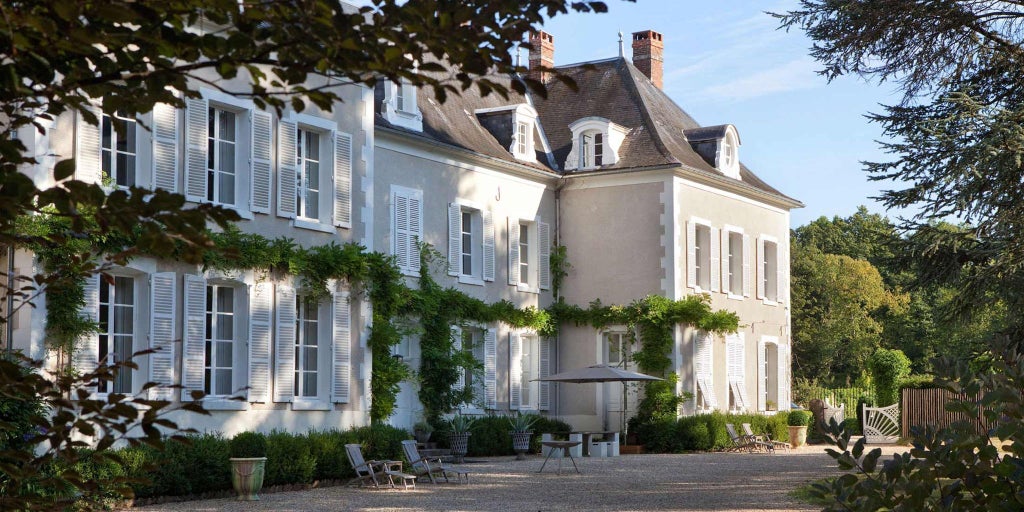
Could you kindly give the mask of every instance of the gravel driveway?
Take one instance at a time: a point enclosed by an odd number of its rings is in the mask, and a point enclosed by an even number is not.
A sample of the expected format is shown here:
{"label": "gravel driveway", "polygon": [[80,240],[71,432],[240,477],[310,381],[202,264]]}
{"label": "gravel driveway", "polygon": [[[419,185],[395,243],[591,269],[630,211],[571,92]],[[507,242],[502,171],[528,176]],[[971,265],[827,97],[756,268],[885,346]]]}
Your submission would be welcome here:
{"label": "gravel driveway", "polygon": [[[377,490],[343,486],[262,495],[259,502],[238,502],[227,499],[196,501],[140,507],[141,511],[397,511],[478,511],[525,512],[575,510],[598,511],[772,511],[817,509],[790,496],[792,490],[812,480],[840,472],[819,446],[774,455],[723,453],[672,455],[629,455],[616,458],[576,458],[581,474],[576,474],[567,458],[559,476],[554,458],[541,474],[536,473],[544,460],[539,456],[531,456],[525,461],[517,461],[512,457],[497,457],[465,464],[472,473],[469,485],[420,483],[415,490]],[[902,450],[887,446],[886,454]]]}

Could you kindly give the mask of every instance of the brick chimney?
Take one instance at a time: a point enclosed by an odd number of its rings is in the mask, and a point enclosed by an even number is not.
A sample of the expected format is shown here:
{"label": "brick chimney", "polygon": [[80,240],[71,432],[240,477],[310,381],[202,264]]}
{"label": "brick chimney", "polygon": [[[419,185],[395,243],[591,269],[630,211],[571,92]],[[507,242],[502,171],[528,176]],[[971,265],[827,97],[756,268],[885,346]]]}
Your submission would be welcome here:
{"label": "brick chimney", "polygon": [[664,46],[662,34],[651,30],[646,30],[633,33],[632,47],[633,51],[633,64],[650,79],[659,88],[663,88],[663,58]]}
{"label": "brick chimney", "polygon": [[531,47],[529,55],[529,70],[528,77],[543,83],[547,83],[550,73],[543,71],[539,68],[544,67],[550,68],[554,67],[554,41],[552,35],[543,31],[531,32],[529,40]]}

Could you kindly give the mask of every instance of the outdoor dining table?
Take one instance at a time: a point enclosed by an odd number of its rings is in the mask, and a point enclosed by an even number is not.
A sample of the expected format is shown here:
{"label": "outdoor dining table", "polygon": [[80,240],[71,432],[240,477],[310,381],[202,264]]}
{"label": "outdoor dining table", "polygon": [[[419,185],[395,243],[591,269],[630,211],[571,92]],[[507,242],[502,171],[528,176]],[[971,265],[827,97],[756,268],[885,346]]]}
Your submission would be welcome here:
{"label": "outdoor dining table", "polygon": [[551,448],[548,452],[547,456],[538,472],[541,473],[546,465],[547,462],[556,451],[560,453],[558,457],[558,475],[561,472],[562,460],[565,456],[569,457],[578,475],[580,472],[570,451],[570,449],[580,444],[582,441],[542,441],[542,445]]}
{"label": "outdoor dining table", "polygon": [[570,434],[578,434],[582,435],[582,450],[583,456],[588,457],[590,456],[589,450],[591,438],[594,436],[609,436],[615,434],[615,431],[574,431]]}

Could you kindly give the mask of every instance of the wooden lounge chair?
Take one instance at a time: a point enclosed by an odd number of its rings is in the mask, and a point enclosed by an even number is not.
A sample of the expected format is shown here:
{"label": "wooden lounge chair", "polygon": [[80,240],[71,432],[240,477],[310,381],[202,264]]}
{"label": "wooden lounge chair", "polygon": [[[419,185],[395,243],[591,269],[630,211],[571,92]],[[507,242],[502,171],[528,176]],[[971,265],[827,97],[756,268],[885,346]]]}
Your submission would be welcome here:
{"label": "wooden lounge chair", "polygon": [[413,472],[417,477],[427,477],[431,483],[438,483],[436,477],[443,477],[445,482],[449,482],[449,474],[455,475],[459,483],[469,483],[469,471],[458,466],[451,466],[443,464],[440,457],[424,457],[420,456],[415,440],[406,440],[402,442],[403,451],[406,457],[409,461]]}
{"label": "wooden lounge chair", "polygon": [[402,461],[380,461],[374,460],[366,461],[363,457],[360,444],[346,444],[345,448],[347,457],[357,476],[351,482],[359,481],[361,486],[371,486],[378,488],[385,484],[392,488],[396,487],[394,478],[398,478],[406,489],[415,488],[415,482],[416,476],[402,472]]}
{"label": "wooden lounge chair", "polygon": [[773,440],[771,439],[770,435],[759,435],[752,433],[751,423],[743,423],[741,426],[745,434],[756,441],[761,442],[770,443],[774,449],[781,449],[788,451],[791,447],[789,443]]}
{"label": "wooden lounge chair", "polygon": [[735,425],[726,423],[726,430],[733,444],[727,451],[746,451],[750,453],[763,450],[767,452],[772,452],[773,448],[772,444],[756,440],[750,436],[737,434]]}

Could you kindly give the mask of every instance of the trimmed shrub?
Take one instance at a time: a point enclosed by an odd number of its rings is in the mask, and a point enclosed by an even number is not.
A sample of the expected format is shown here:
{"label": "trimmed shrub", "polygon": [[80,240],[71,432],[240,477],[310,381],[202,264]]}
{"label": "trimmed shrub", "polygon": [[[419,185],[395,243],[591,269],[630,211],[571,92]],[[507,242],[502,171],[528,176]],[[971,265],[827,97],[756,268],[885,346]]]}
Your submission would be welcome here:
{"label": "trimmed shrub", "polygon": [[152,455],[153,466],[151,474],[153,495],[168,496],[180,496],[230,488],[229,444],[218,432],[188,436],[182,441],[170,441],[165,444],[162,452],[150,449],[145,457]]}
{"label": "trimmed shrub", "polygon": [[685,417],[675,420],[667,419],[659,421],[641,422],[631,422],[632,428],[647,451],[654,453],[677,453],[687,451],[699,451],[718,450],[730,447],[732,443],[725,426],[727,422],[735,425],[739,433],[743,423],[750,423],[753,431],[759,434],[768,434],[773,440],[788,441],[787,412],[782,412],[769,416],[758,414],[728,414],[717,412]]}
{"label": "trimmed shrub", "polygon": [[305,436],[274,430],[267,437],[267,459],[264,482],[267,486],[298,483],[308,483],[312,482],[316,464],[310,449],[310,444]]}
{"label": "trimmed shrub", "polygon": [[476,420],[469,440],[468,455],[475,456],[510,455],[514,454],[511,437],[509,433],[510,428],[507,417],[495,415],[482,417]]}
{"label": "trimmed shrub", "polygon": [[935,381],[935,377],[930,375],[919,375],[910,375],[901,380],[899,387],[901,389],[930,389],[938,387]]}
{"label": "trimmed shrub", "polygon": [[251,458],[266,457],[267,453],[267,442],[266,438],[262,433],[254,432],[242,432],[233,437],[229,443],[230,457],[235,458]]}
{"label": "trimmed shrub", "polygon": [[541,439],[543,433],[564,434],[573,430],[572,426],[565,422],[557,419],[539,416],[533,426],[533,430],[536,434],[531,440],[531,453],[540,453],[541,449]]}
{"label": "trimmed shrub", "polygon": [[412,434],[406,430],[388,425],[380,424],[357,428],[345,433],[353,435],[353,440],[346,442],[353,442],[362,444],[364,459],[387,460],[403,460],[401,441],[413,438]]}
{"label": "trimmed shrub", "polygon": [[898,402],[899,396],[900,382],[910,374],[911,362],[903,352],[897,349],[885,349],[879,348],[872,356],[869,363],[873,381],[875,385],[875,395],[878,403],[885,407]]}
{"label": "trimmed shrub", "polygon": [[862,430],[860,422],[857,418],[845,418],[843,425],[844,430],[852,435],[862,435]]}
{"label": "trimmed shrub", "polygon": [[344,446],[345,444],[361,442],[352,431],[343,432],[336,430],[327,430],[325,431],[310,431],[305,436],[310,448],[310,453],[316,464],[313,476],[314,480],[337,479],[343,479],[355,477],[355,473],[348,461]]}
{"label": "trimmed shrub", "polygon": [[793,410],[788,413],[787,422],[788,426],[810,426],[813,421],[813,416],[810,411],[800,410]]}

